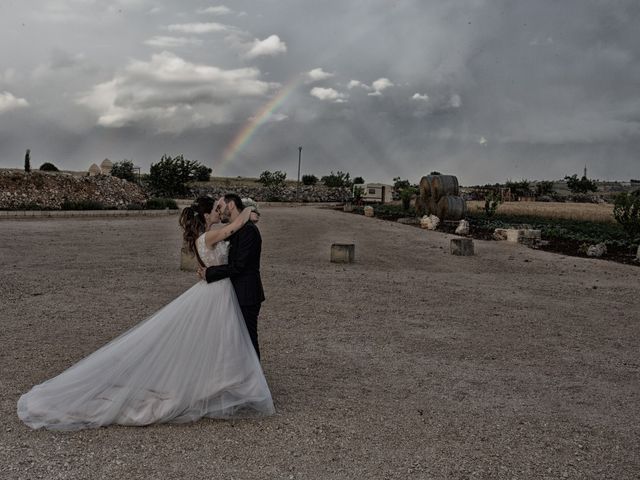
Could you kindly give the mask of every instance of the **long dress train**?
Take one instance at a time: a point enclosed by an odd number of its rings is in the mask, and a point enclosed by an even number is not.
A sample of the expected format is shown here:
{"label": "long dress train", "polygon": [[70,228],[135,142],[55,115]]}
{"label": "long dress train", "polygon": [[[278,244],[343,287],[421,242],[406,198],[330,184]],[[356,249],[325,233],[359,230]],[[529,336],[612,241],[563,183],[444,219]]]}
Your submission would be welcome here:
{"label": "long dress train", "polygon": [[[19,399],[17,407],[19,418],[30,427],[57,430],[73,430],[117,424],[131,426],[167,422],[189,422],[204,417],[224,418],[236,415],[269,415],[274,413],[272,398],[259,361],[253,347],[230,280],[226,279],[211,284],[201,281],[145,320],[57,376],[33,388]],[[228,242],[219,242],[212,250],[206,246],[203,235],[196,242],[199,253],[206,266],[223,264],[227,262]]]}

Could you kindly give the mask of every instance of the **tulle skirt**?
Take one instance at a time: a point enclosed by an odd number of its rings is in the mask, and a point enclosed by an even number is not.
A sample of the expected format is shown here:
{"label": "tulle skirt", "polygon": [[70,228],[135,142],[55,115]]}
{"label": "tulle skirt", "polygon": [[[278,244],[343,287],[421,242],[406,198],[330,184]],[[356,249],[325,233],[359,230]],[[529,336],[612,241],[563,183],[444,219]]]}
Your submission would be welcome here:
{"label": "tulle skirt", "polygon": [[224,418],[239,415],[269,415],[274,413],[272,398],[260,364],[247,331],[231,282],[227,279],[210,284],[201,281],[147,319],[52,379],[34,387],[19,399],[17,408],[19,418],[30,427],[57,430],[73,430],[117,424],[135,426],[166,422],[190,422],[203,417]]}

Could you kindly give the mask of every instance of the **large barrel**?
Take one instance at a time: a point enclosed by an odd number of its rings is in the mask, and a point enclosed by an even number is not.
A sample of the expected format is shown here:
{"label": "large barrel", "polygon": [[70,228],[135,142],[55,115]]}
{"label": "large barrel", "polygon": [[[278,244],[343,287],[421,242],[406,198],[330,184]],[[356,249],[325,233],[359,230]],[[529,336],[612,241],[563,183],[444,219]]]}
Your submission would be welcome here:
{"label": "large barrel", "polygon": [[427,175],[429,176],[423,176],[420,181],[419,186],[419,195],[424,199],[431,197],[431,187],[432,175]]}
{"label": "large barrel", "polygon": [[427,214],[427,204],[421,195],[417,195],[415,199],[415,208],[417,216],[422,216],[426,214]]}
{"label": "large barrel", "polygon": [[447,195],[439,199],[437,206],[437,216],[442,220],[460,220],[466,215],[467,209],[465,200],[461,197],[457,196]]}
{"label": "large barrel", "polygon": [[459,186],[457,177],[450,175],[433,175],[431,179],[431,195],[437,202],[444,196],[459,196]]}
{"label": "large barrel", "polygon": [[433,197],[429,197],[426,201],[426,214],[429,215],[436,215],[437,217],[437,203],[438,203]]}

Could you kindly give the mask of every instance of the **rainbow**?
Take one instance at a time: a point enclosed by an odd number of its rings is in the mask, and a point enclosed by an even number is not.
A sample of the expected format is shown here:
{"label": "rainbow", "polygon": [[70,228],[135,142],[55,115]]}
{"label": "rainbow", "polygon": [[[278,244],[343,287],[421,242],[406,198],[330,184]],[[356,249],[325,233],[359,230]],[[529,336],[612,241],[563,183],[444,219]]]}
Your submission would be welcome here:
{"label": "rainbow", "polygon": [[255,133],[285,101],[300,83],[303,77],[298,75],[284,85],[278,93],[265,104],[243,125],[241,129],[225,149],[223,153],[222,160],[215,168],[220,175],[222,168],[233,160],[240,150],[241,150],[248,144]]}

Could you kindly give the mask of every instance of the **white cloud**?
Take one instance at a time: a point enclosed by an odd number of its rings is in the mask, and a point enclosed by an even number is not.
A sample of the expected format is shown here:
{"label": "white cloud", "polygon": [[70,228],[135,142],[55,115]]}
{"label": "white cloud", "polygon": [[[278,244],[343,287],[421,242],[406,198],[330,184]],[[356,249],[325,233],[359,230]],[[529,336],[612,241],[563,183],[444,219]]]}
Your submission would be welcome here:
{"label": "white cloud", "polygon": [[483,146],[486,146],[488,142],[484,136],[481,136],[479,140],[478,141],[479,144]]}
{"label": "white cloud", "polygon": [[261,56],[271,56],[286,52],[287,50],[286,44],[276,35],[272,35],[263,40],[255,39],[249,50],[245,55],[248,58],[255,58]]}
{"label": "white cloud", "polygon": [[198,10],[198,13],[202,14],[223,15],[227,15],[233,13],[233,10],[223,5],[219,5],[221,6],[212,6]]}
{"label": "white cloud", "polygon": [[224,32],[228,31],[232,29],[230,26],[214,22],[210,22],[206,23],[194,23],[176,24],[172,24],[167,27],[168,31],[177,32],[192,34],[201,34],[217,32]]}
{"label": "white cloud", "polygon": [[371,86],[374,91],[367,95],[374,96],[380,96],[384,90],[394,85],[389,79],[385,78],[381,78],[374,81]]}
{"label": "white cloud", "polygon": [[370,86],[360,81],[356,80],[351,80],[348,85],[349,89],[357,88],[361,88],[371,92],[367,95],[374,96],[380,96],[382,93],[382,91],[394,85],[389,79],[383,77],[376,80]]}
{"label": "white cloud", "polygon": [[212,66],[188,62],[171,52],[163,52],[152,56],[150,61],[133,61],[110,81],[96,85],[88,92],[79,97],[77,101],[98,114],[98,125],[115,128],[138,123],[148,124],[160,131],[181,131],[187,128],[226,123],[236,120],[245,112],[239,112],[233,101],[239,99],[264,97],[280,85],[261,81],[259,69],[249,68],[225,70]]}
{"label": "white cloud", "polygon": [[452,108],[460,108],[462,105],[462,101],[460,95],[456,94],[452,94],[449,100],[449,106]]}
{"label": "white cloud", "polygon": [[311,89],[310,94],[315,97],[321,100],[326,101],[332,101],[336,103],[342,103],[346,101],[347,96],[344,94],[339,92],[332,88],[315,87]]}
{"label": "white cloud", "polygon": [[429,100],[429,96],[426,94],[415,93],[412,97],[413,100],[422,101],[426,102]]}
{"label": "white cloud", "polygon": [[350,89],[357,88],[362,88],[367,90],[371,90],[371,87],[357,80],[351,80],[348,85],[349,90]]}
{"label": "white cloud", "polygon": [[307,73],[308,82],[312,82],[321,81],[332,77],[335,75],[332,73],[326,72],[321,68],[316,68],[308,72]]}
{"label": "white cloud", "polygon": [[155,36],[143,42],[147,45],[155,47],[166,48],[171,48],[189,46],[198,46],[203,44],[202,40],[193,38],[181,37],[159,36]]}
{"label": "white cloud", "polygon": [[28,107],[29,103],[23,98],[18,98],[9,92],[5,91],[0,92],[0,114],[12,110]]}

